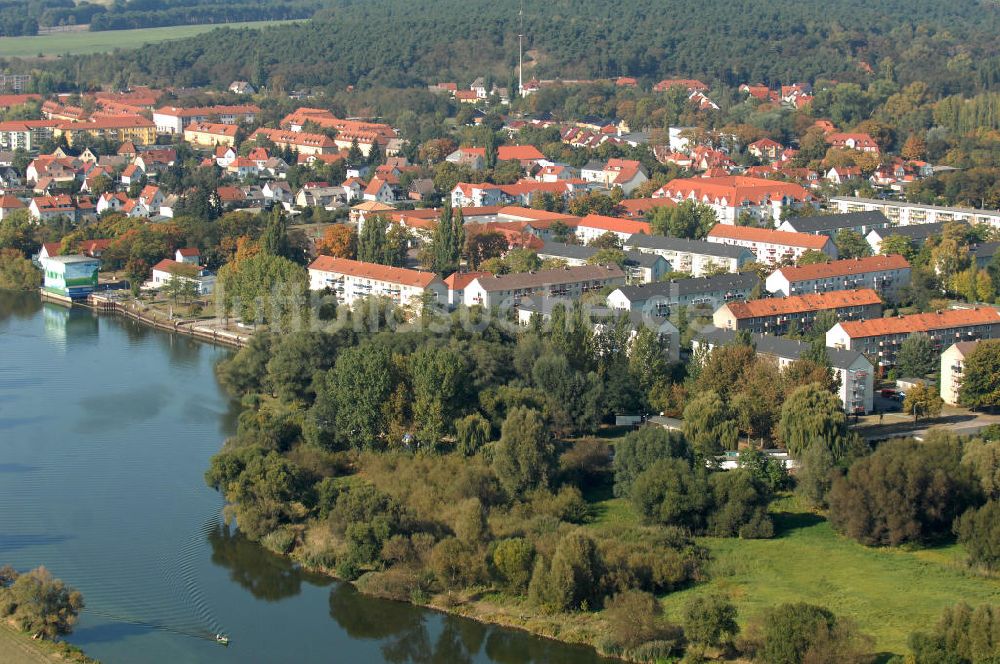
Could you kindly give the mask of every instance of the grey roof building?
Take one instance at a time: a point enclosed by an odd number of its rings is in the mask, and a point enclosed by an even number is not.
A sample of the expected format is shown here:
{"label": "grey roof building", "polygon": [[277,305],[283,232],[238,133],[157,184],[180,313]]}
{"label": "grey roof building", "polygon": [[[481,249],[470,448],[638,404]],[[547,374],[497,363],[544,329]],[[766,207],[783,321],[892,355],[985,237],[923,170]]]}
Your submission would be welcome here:
{"label": "grey roof building", "polygon": [[[624,268],[630,283],[648,283],[657,281],[672,269],[670,263],[659,254],[645,253],[634,251],[625,251],[625,264]],[[578,245],[547,241],[537,254],[541,259],[556,259],[565,261],[567,265],[574,266],[586,265],[591,258],[601,250],[592,246]]]}
{"label": "grey roof building", "polygon": [[784,231],[833,236],[840,230],[852,230],[864,236],[872,230],[884,228],[890,225],[889,219],[880,211],[864,211],[807,217],[795,217],[787,219],[779,225],[778,230]]}
{"label": "grey roof building", "polygon": [[891,226],[881,229],[874,229],[867,234],[866,239],[876,253],[880,251],[881,242],[888,237],[896,235],[909,239],[914,246],[918,247],[930,237],[941,234],[945,225],[949,223],[956,223],[967,225],[963,222],[936,222],[930,223],[913,224],[902,226]]}
{"label": "grey roof building", "polygon": [[721,268],[734,273],[743,265],[756,259],[754,253],[745,247],[688,239],[640,234],[633,234],[624,243],[624,249],[635,250],[644,253],[654,253],[662,256],[671,264],[673,271],[688,272],[697,278],[708,272]]}
{"label": "grey roof building", "polygon": [[749,299],[752,291],[760,282],[759,276],[752,272],[673,280],[636,286],[622,286],[608,295],[607,302],[610,308],[622,310],[650,310],[662,315],[668,315],[674,306],[700,306],[712,312],[727,301]]}
{"label": "grey roof building", "polygon": [[[873,410],[874,402],[874,366],[861,352],[827,347],[826,351],[830,365],[840,380],[839,396],[847,412],[869,412]],[[811,348],[811,344],[782,337],[752,333],[751,338],[757,354],[775,358],[780,368],[800,358]],[[709,349],[734,342],[736,335],[736,331],[707,326],[693,340],[694,347],[705,346]]]}

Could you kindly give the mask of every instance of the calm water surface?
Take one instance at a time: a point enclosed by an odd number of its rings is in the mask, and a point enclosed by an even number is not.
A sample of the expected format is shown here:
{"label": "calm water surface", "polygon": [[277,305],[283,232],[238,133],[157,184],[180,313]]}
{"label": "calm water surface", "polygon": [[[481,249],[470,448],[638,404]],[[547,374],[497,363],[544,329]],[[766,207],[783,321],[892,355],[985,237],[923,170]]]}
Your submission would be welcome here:
{"label": "calm water surface", "polygon": [[[0,561],[24,570],[41,564],[83,592],[87,606],[70,641],[106,663],[247,662],[521,662],[589,663],[604,662],[590,651],[397,603],[361,597],[350,586],[307,574],[236,535],[221,523],[221,497],[205,486],[202,476],[210,458],[233,427],[237,410],[216,385],[212,367],[227,351],[82,310],[40,303],[37,296],[0,292]],[[218,630],[231,635],[231,645],[225,649],[210,638]]]}

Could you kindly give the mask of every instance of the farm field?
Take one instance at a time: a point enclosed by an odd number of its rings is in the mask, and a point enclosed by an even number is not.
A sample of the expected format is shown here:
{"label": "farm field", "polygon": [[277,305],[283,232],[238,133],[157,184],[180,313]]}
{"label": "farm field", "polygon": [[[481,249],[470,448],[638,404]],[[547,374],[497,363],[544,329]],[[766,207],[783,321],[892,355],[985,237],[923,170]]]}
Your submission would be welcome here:
{"label": "farm field", "polygon": [[86,31],[67,32],[34,36],[6,37],[0,38],[0,57],[29,57],[84,54],[108,52],[117,49],[135,48],[145,44],[156,43],[195,36],[222,27],[239,28],[244,27],[257,28],[295,22],[297,21],[259,21],[221,24],[184,25],[128,30],[119,30],[94,32]]}
{"label": "farm field", "polygon": [[[925,549],[885,549],[865,547],[836,533],[826,519],[802,507],[795,497],[784,497],[772,503],[777,535],[770,540],[744,540],[732,538],[697,538],[711,552],[708,581],[666,596],[662,601],[666,615],[679,622],[685,604],[692,595],[723,594],[738,606],[741,626],[770,606],[788,602],[804,602],[825,606],[838,615],[853,618],[864,632],[874,637],[876,651],[906,654],[909,633],[934,625],[943,609],[963,600],[973,606],[985,603],[1000,604],[1000,580],[984,578],[966,571],[962,565],[964,552],[956,545]],[[617,525],[638,521],[630,504],[623,499],[608,499],[594,504],[597,519],[589,527],[614,529]]]}

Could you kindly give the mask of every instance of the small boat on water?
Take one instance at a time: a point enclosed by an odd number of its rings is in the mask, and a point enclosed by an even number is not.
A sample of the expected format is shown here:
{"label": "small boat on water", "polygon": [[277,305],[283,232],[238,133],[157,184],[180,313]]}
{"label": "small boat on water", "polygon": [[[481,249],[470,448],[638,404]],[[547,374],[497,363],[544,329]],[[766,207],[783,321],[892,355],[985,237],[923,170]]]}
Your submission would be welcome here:
{"label": "small boat on water", "polygon": [[229,642],[229,637],[221,633],[217,633],[215,636],[215,640],[221,645],[228,646]]}

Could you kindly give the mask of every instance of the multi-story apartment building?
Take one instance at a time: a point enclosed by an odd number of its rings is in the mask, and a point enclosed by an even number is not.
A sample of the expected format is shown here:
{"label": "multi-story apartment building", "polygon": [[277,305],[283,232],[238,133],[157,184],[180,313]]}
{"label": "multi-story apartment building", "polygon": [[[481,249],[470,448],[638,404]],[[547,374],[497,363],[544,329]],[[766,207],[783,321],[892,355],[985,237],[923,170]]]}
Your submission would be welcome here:
{"label": "multi-story apartment building", "polygon": [[58,120],[19,120],[13,121],[0,122],[0,150],[11,151],[21,148],[30,153],[37,152],[39,145],[52,137],[54,128],[62,122]]}
{"label": "multi-story apartment building", "polygon": [[781,231],[825,235],[834,238],[840,230],[849,230],[865,236],[872,230],[886,228],[891,224],[888,218],[879,210],[873,211],[851,212],[827,215],[795,217],[788,218],[777,226],[777,230]]}
{"label": "multi-story apartment building", "polygon": [[648,311],[658,315],[671,315],[676,307],[694,307],[710,313],[726,302],[749,299],[753,290],[761,281],[754,272],[746,272],[685,279],[672,279],[668,281],[621,287],[609,294],[606,300],[609,307],[617,310]]}
{"label": "multi-story apartment building", "polygon": [[902,342],[913,333],[926,333],[939,351],[956,342],[998,338],[1000,334],[1000,311],[991,307],[975,307],[966,309],[953,309],[935,312],[876,319],[840,322],[826,333],[826,346],[834,348],[845,348],[861,352],[883,367],[895,366],[897,352]]}
{"label": "multi-story apartment building", "polygon": [[487,308],[517,306],[523,298],[552,297],[576,299],[588,292],[600,290],[608,286],[624,286],[626,279],[625,272],[617,266],[587,265],[532,272],[479,277],[463,289],[465,306],[479,305]]}
{"label": "multi-story apartment building", "polygon": [[30,74],[0,74],[0,91],[9,92],[20,93],[28,89],[30,85],[32,77]]}
{"label": "multi-story apartment building", "polygon": [[575,230],[576,237],[584,244],[588,244],[594,240],[608,233],[615,236],[622,242],[626,241],[630,236],[637,234],[652,235],[652,230],[650,224],[646,222],[594,214],[589,214],[579,220]]}
{"label": "multi-story apartment building", "polygon": [[136,145],[153,145],[156,141],[156,128],[153,122],[140,115],[122,115],[118,116],[109,116],[93,117],[85,121],[75,122],[63,122],[57,125],[54,130],[54,137],[64,136],[68,144],[72,147],[77,137],[84,134],[99,139],[103,138],[118,142],[130,142]]}
{"label": "multi-story apartment building", "polygon": [[185,142],[197,147],[235,146],[238,128],[236,125],[229,124],[202,122],[192,122],[184,128],[183,137]]}
{"label": "multi-story apartment building", "polygon": [[784,334],[793,322],[803,331],[810,329],[819,311],[833,311],[838,321],[861,320],[880,317],[882,313],[882,303],[877,293],[870,289],[853,290],[799,295],[780,298],[770,298],[747,301],[734,301],[721,305],[712,316],[715,327],[737,331],[748,330],[755,333]]}
{"label": "multi-story apartment building", "polygon": [[[671,268],[669,263],[661,256],[633,251],[626,251],[623,268],[626,273],[629,283],[638,284],[646,284],[659,281]],[[546,241],[542,247],[535,252],[541,260],[552,259],[562,261],[569,266],[581,266],[591,264],[594,256],[601,250],[594,247]]]}
{"label": "multi-story apartment building", "polygon": [[351,305],[356,301],[369,297],[385,297],[400,306],[420,307],[427,295],[441,305],[447,304],[448,295],[446,286],[437,275],[433,273],[320,255],[309,267],[310,290],[332,289],[339,301]]}
{"label": "multi-story apartment building", "polygon": [[706,239],[710,242],[745,247],[753,252],[758,262],[773,266],[783,262],[797,260],[807,251],[812,250],[821,252],[832,258],[837,258],[837,249],[831,238],[825,235],[817,235],[778,231],[762,228],[739,226],[731,226],[720,224],[712,228]]}
{"label": "multi-story apartment building", "polygon": [[829,203],[841,212],[879,211],[883,213],[894,226],[955,221],[962,221],[972,224],[981,223],[1000,228],[1000,211],[928,205],[898,201],[842,196],[831,197]]}
{"label": "multi-story apartment building", "polygon": [[965,341],[954,343],[942,353],[940,364],[940,398],[948,405],[958,405],[960,389],[964,375],[964,367],[966,358],[977,346],[979,342],[978,341]]}
{"label": "multi-story apartment building", "polygon": [[[839,381],[838,395],[846,413],[867,413],[873,411],[874,395],[874,368],[870,360],[857,351],[828,348],[827,355],[830,365]],[[773,335],[753,334],[751,338],[757,354],[774,360],[782,369],[799,359],[810,350],[811,344]],[[732,343],[737,335],[734,331],[707,326],[691,341],[696,350],[703,347],[710,351],[716,347]]]}
{"label": "multi-story apartment building", "polygon": [[909,284],[911,275],[910,263],[901,255],[876,256],[807,265],[782,267],[770,274],[764,283],[768,292],[784,296],[861,288],[869,288],[894,298],[899,289]]}
{"label": "multi-story apartment building", "polygon": [[768,179],[743,176],[726,176],[720,177],[679,178],[671,181],[652,194],[652,198],[668,198],[678,203],[688,200],[709,206],[714,210],[720,223],[734,226],[744,213],[758,219],[779,219],[784,209],[800,209],[807,205],[815,205],[815,198],[808,190],[797,184]]}
{"label": "multi-story apartment building", "polygon": [[158,132],[168,134],[181,134],[191,123],[204,123],[209,122],[230,125],[235,125],[245,123],[253,123],[260,112],[260,108],[255,105],[239,105],[235,106],[218,105],[214,106],[184,108],[169,106],[154,110],[152,118]]}
{"label": "multi-story apartment building", "polygon": [[627,250],[657,254],[665,258],[670,264],[673,271],[686,272],[697,278],[721,270],[733,273],[738,271],[742,266],[755,260],[753,252],[746,248],[702,241],[670,237],[639,234],[628,237],[623,246]]}
{"label": "multi-story apartment building", "polygon": [[323,134],[316,134],[264,128],[259,128],[250,136],[250,140],[257,140],[260,136],[269,139],[280,149],[290,148],[303,156],[339,153],[339,149],[334,140]]}

